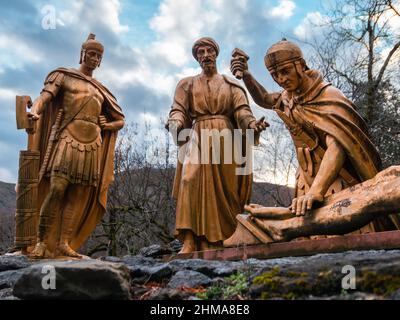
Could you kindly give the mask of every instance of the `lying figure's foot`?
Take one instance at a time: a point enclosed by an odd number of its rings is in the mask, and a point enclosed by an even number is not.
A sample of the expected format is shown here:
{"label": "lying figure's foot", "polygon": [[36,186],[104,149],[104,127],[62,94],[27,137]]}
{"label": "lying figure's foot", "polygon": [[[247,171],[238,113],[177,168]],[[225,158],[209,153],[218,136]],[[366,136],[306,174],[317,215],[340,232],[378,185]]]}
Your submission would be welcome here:
{"label": "lying figure's foot", "polygon": [[74,251],[68,244],[64,243],[62,244],[60,244],[57,248],[57,252],[59,255],[76,258],[81,259],[82,259],[83,256]]}
{"label": "lying figure's foot", "polygon": [[43,242],[38,242],[35,246],[31,253],[30,253],[29,257],[35,259],[43,259],[46,257],[46,253],[47,247],[45,243]]}
{"label": "lying figure's foot", "polygon": [[263,219],[253,218],[252,221],[271,237],[274,241],[274,242],[278,242],[287,241],[286,237],[284,235],[283,228],[284,230],[287,226],[287,221],[283,220],[273,220]]}

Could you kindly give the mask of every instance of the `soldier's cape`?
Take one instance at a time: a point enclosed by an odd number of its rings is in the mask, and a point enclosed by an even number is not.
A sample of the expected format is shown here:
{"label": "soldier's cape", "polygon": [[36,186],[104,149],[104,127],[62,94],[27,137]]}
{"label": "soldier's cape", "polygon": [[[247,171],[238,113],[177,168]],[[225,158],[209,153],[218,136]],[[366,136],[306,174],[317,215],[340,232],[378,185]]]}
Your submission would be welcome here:
{"label": "soldier's cape", "polygon": [[[114,152],[117,135],[117,131],[102,131],[102,147],[100,173],[98,187],[91,187],[91,194],[86,197],[86,201],[82,202],[78,196],[71,205],[74,212],[74,229],[72,239],[70,246],[75,250],[81,246],[92,232],[103,216],[106,209],[107,195],[108,188],[110,184],[114,179]],[[98,89],[104,98],[102,114],[112,121],[111,110],[115,113],[123,116],[122,110],[118,104],[116,99],[108,89],[95,79],[87,77],[76,69],[59,68],[50,72],[45,81],[45,87],[48,85],[60,86],[63,76],[68,76],[89,82]],[[35,139],[40,152],[40,164],[42,167],[44,158],[49,141],[51,130],[56,118],[59,108],[61,108],[61,97],[58,93],[49,104],[45,108],[38,122],[37,131],[35,135]],[[48,193],[50,184],[50,179],[45,176],[39,181],[38,198],[38,209],[40,209],[45,198]],[[51,232],[51,238],[56,237],[60,231],[54,226]],[[55,220],[55,226],[58,225],[59,213]],[[54,243],[49,243],[50,250],[54,249]]]}
{"label": "soldier's cape", "polygon": [[[353,177],[360,182],[373,178],[382,168],[381,159],[377,150],[370,140],[367,125],[361,116],[357,113],[354,105],[350,100],[345,97],[341,91],[335,88],[328,83],[323,82],[320,73],[314,70],[309,70],[308,72],[315,80],[310,90],[303,95],[295,98],[297,116],[314,127],[321,147],[326,151],[325,138],[326,134],[335,138],[341,145],[346,153],[346,161],[344,166]],[[398,229],[400,225],[400,221],[398,215],[393,215],[389,218],[385,217],[374,222],[374,226],[377,231],[392,229]],[[281,116],[283,111],[283,99],[289,99],[285,90],[279,98],[274,108],[278,115]]]}

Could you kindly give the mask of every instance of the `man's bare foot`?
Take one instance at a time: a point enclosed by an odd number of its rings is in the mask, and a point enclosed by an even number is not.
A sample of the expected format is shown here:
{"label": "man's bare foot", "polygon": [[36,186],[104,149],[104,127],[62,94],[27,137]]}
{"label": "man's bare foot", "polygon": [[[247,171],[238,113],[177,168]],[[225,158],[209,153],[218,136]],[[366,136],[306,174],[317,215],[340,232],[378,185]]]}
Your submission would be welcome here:
{"label": "man's bare foot", "polygon": [[221,249],[223,248],[223,242],[221,241],[217,241],[219,242],[214,242],[208,243],[208,250],[212,250]]}
{"label": "man's bare foot", "polygon": [[30,258],[37,259],[42,259],[46,257],[46,251],[47,247],[45,243],[43,242],[38,242],[35,246],[31,253],[30,254]]}
{"label": "man's bare foot", "polygon": [[203,238],[199,240],[199,247],[200,251],[203,251],[210,250],[210,246],[209,242],[205,239],[204,240]]}
{"label": "man's bare foot", "polygon": [[81,259],[82,257],[83,256],[79,254],[72,249],[68,244],[64,243],[62,244],[60,244],[57,248],[57,252],[59,255],[76,258]]}
{"label": "man's bare foot", "polygon": [[195,237],[193,232],[190,230],[184,230],[183,233],[184,234],[183,245],[182,249],[180,250],[178,254],[183,254],[190,253],[196,251]]}
{"label": "man's bare foot", "polygon": [[284,220],[270,220],[253,218],[252,221],[268,234],[275,242],[281,242],[287,240],[284,235],[283,233],[283,229],[287,226],[287,222]]}
{"label": "man's bare foot", "polygon": [[196,248],[194,242],[195,241],[185,240],[183,244],[183,246],[181,250],[180,250],[178,254],[183,254],[190,253],[196,251]]}

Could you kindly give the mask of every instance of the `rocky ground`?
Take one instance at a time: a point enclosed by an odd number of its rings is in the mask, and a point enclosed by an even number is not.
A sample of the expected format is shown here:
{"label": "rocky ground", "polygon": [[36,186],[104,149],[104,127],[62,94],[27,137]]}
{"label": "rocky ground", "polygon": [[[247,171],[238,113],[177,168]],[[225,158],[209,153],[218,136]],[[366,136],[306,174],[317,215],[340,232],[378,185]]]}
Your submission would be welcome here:
{"label": "rocky ground", "polygon": [[[393,299],[400,300],[400,250],[360,251],[352,251],[334,254],[321,254],[308,257],[293,257],[264,260],[251,259],[239,261],[175,260],[167,262],[161,259],[160,255],[170,253],[172,249],[155,245],[141,250],[140,255],[120,257],[106,257],[99,259],[89,259],[70,261],[57,261],[53,260],[31,261],[22,256],[0,256],[0,299],[6,300],[15,299],[138,299],[146,300],[209,299],[332,299],[360,300]],[[355,283],[346,278],[353,266],[355,273]],[[344,289],[342,284],[355,285],[356,289]]]}

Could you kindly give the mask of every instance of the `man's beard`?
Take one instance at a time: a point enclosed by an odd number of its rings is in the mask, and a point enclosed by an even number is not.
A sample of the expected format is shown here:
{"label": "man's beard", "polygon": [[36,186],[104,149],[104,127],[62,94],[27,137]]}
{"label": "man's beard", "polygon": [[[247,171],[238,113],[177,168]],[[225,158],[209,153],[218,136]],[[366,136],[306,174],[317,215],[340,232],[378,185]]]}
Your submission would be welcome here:
{"label": "man's beard", "polygon": [[209,73],[215,70],[216,68],[216,66],[215,61],[211,60],[208,60],[203,62],[202,61],[201,66],[205,73]]}

